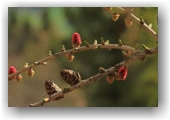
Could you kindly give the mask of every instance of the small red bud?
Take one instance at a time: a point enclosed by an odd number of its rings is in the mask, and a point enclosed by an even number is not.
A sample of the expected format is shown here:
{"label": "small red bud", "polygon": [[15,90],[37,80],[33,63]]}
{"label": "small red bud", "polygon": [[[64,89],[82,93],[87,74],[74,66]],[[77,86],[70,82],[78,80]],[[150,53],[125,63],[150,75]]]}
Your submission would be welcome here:
{"label": "small red bud", "polygon": [[81,47],[80,46],[82,43],[82,41],[79,33],[78,32],[74,32],[72,36],[72,46],[75,48]]}
{"label": "small red bud", "polygon": [[15,67],[14,66],[10,66],[8,70],[8,75],[11,74],[18,72],[17,71]]}
{"label": "small red bud", "polygon": [[[8,75],[18,72],[17,71],[16,69],[15,66],[10,66],[8,70]],[[13,76],[7,79],[12,80],[16,78],[16,75]]]}

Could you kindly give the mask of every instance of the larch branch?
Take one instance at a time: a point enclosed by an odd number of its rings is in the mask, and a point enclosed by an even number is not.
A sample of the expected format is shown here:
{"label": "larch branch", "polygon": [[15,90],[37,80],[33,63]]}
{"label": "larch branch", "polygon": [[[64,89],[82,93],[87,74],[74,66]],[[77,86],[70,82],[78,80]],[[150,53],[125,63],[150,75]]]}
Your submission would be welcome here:
{"label": "larch branch", "polygon": [[122,7],[118,7],[121,11],[126,13],[131,16],[132,19],[140,26],[145,30],[148,31],[149,35],[150,33],[155,39],[157,43],[158,41],[158,36],[156,32],[148,25],[143,21],[140,21],[142,20],[133,14],[133,13]]}
{"label": "larch branch", "polygon": [[100,49],[118,49],[128,51],[134,52],[135,50],[134,48],[126,45],[112,44],[94,44],[87,46],[83,46],[79,48],[75,48],[59,52],[58,52],[43,59],[35,62],[26,68],[23,69],[13,74],[8,75],[8,79],[9,78],[13,76],[24,72],[28,70],[29,69],[42,64],[44,62],[46,62],[50,60],[54,59],[58,57],[63,56],[69,53],[73,53],[72,54],[74,53],[81,52],[89,50]]}
{"label": "larch branch", "polygon": [[[150,49],[150,54],[149,54],[144,51],[142,51],[136,50],[128,60],[125,60],[115,65],[114,66],[107,69],[105,69],[101,72],[97,73],[97,74],[90,77],[86,79],[85,79],[78,83],[68,88],[64,88],[62,92],[55,93],[47,98],[44,98],[44,99],[37,102],[33,103],[28,106],[32,107],[37,107],[42,106],[46,103],[50,102],[51,101],[61,100],[60,98],[66,94],[80,88],[82,88],[92,84],[95,82],[99,81],[102,78],[106,76],[111,73],[115,72],[115,68],[119,67],[117,66],[122,66],[128,64],[133,61],[136,60],[141,60],[141,58],[145,58],[148,55],[153,54],[158,52],[158,48],[156,47],[157,48]],[[56,99],[57,98],[59,99]]]}

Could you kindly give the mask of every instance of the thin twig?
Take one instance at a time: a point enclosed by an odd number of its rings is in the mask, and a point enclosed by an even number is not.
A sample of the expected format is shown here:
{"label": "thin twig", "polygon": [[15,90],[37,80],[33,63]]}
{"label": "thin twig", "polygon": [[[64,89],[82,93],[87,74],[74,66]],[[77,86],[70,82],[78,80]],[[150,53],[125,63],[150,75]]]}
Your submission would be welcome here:
{"label": "thin twig", "polygon": [[[130,59],[123,61],[115,65],[114,66],[107,69],[104,69],[104,71],[92,76],[74,85],[69,88],[64,88],[62,92],[55,93],[47,98],[44,98],[44,99],[37,102],[33,103],[28,106],[32,107],[36,107],[43,106],[44,104],[49,102],[52,101],[60,100],[61,96],[63,96],[68,93],[79,88],[82,88],[92,84],[93,83],[97,81],[98,81],[105,76],[106,76],[111,73],[115,72],[115,68],[118,66],[120,66],[128,64],[133,61],[136,60],[140,60],[148,55],[150,55],[158,52],[158,48],[156,47],[157,48],[150,49],[150,54],[149,54],[144,51],[140,51],[138,50],[134,53],[132,55],[130,58]],[[56,99],[57,98],[59,99]]]}
{"label": "thin twig", "polygon": [[[49,100],[47,101],[44,100],[44,99],[37,102],[33,103],[28,106],[32,107],[36,107],[43,106],[44,104],[54,100],[59,100],[61,99],[57,99],[55,98],[60,98],[61,94],[63,97],[65,93],[66,94],[73,91],[73,90],[77,90],[76,89],[85,87],[93,83],[94,82],[98,81],[103,77],[112,72],[115,70],[115,67],[112,67],[108,69],[105,69],[105,71],[101,73],[99,73],[84,80],[83,80],[75,85],[74,85],[69,88],[64,88],[62,92],[59,92],[52,95],[47,98],[44,98]],[[126,62],[121,62],[120,65],[124,64]]]}
{"label": "thin twig", "polygon": [[[31,68],[32,68],[39,65],[43,65],[43,63],[56,58],[62,56],[66,55],[70,53],[72,54],[89,50],[100,49],[106,49],[110,50],[113,49],[117,49],[125,51],[127,51],[128,54],[127,59],[107,69],[103,69],[103,71],[96,74],[84,80],[82,80],[78,83],[68,88],[64,88],[62,91],[55,93],[54,94],[39,101],[31,104],[28,106],[33,107],[43,106],[45,103],[49,103],[51,101],[55,101],[64,98],[64,95],[75,90],[79,88],[82,88],[92,84],[93,83],[100,80],[105,76],[106,76],[111,73],[115,72],[116,68],[119,66],[126,65],[135,60],[144,60],[147,56],[158,52],[158,47],[151,49],[145,49],[145,51],[136,50],[135,48],[126,45],[114,44],[91,44],[93,45],[88,44],[85,46],[83,46],[79,48],[75,48],[67,50],[63,50],[54,54],[44,58],[40,60],[35,62],[27,67],[28,68],[23,68],[23,69],[13,74],[8,75],[8,78],[10,78],[16,75],[24,72]],[[158,36],[156,32],[143,21],[125,8],[119,7],[120,10],[126,13],[140,26],[155,38],[158,43]]]}
{"label": "thin twig", "polygon": [[72,54],[74,53],[81,52],[89,50],[100,49],[118,49],[128,51],[134,52],[135,50],[134,48],[126,45],[121,45],[121,46],[118,44],[105,44],[107,45],[99,44],[91,44],[93,45],[89,45],[87,48],[87,46],[83,46],[77,49],[75,48],[59,52],[58,52],[43,59],[35,62],[26,68],[23,69],[13,74],[8,75],[8,78],[14,77],[13,76],[24,72],[31,68],[36,67],[34,66],[42,65],[43,62],[46,62],[50,60],[54,59],[58,57],[63,56],[69,53],[73,53]]}
{"label": "thin twig", "polygon": [[156,32],[150,27],[149,28],[149,24],[148,26],[144,21],[140,21],[142,20],[133,14],[133,13],[122,7],[118,7],[120,10],[126,13],[128,13],[128,15],[130,15],[133,20],[140,26],[145,30],[148,31],[155,39],[157,43],[158,41],[158,36]]}

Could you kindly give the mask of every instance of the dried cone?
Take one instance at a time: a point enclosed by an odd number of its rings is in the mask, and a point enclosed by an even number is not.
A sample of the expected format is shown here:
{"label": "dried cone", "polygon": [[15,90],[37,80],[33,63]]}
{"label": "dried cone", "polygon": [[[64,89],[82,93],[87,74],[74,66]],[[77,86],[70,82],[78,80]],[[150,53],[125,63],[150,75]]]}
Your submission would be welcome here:
{"label": "dried cone", "polygon": [[[53,82],[49,80],[46,80],[45,83],[45,87],[46,91],[49,96],[53,95],[55,93],[62,92],[62,89],[57,85]],[[64,97],[65,96],[61,96],[61,97],[56,98],[53,100],[58,100]]]}
{"label": "dried cone", "polygon": [[74,32],[72,36],[72,46],[75,48],[79,48],[82,43],[82,41],[79,33],[78,32]]}
{"label": "dried cone", "polygon": [[112,19],[115,23],[119,18],[120,17],[119,13],[114,13],[116,12],[112,13]]}
{"label": "dried cone", "polygon": [[62,89],[53,82],[49,80],[46,80],[45,83],[45,87],[46,91],[49,96],[53,94],[58,92],[62,92]]}
{"label": "dried cone", "polygon": [[72,62],[73,61],[75,57],[72,53],[68,53],[67,55],[66,53],[66,57],[68,61],[68,62]]}
{"label": "dried cone", "polygon": [[61,71],[61,76],[64,81],[65,79],[65,83],[66,82],[72,86],[76,84],[81,81],[81,77],[79,73],[72,70],[65,69]]}
{"label": "dried cone", "polygon": [[112,84],[114,81],[114,74],[110,73],[112,74],[108,74],[106,77],[106,80],[108,84]]}
{"label": "dried cone", "polygon": [[35,73],[35,72],[32,67],[27,70],[27,74],[29,77],[33,77]]}
{"label": "dried cone", "polygon": [[130,16],[126,16],[124,20],[126,27],[131,27],[133,25],[133,21],[131,17]]}

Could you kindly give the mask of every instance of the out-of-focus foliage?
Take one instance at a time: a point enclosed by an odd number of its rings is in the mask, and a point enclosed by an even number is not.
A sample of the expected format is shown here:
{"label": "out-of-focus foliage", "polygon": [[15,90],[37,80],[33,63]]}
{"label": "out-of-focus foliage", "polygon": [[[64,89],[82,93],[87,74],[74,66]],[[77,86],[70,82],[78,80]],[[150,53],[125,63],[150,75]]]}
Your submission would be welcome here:
{"label": "out-of-focus foliage", "polygon": [[[131,28],[126,28],[124,21],[125,15],[121,14],[119,19],[117,22],[113,22],[110,15],[101,8],[9,8],[8,17],[8,50],[9,66],[14,65],[18,70],[22,69],[26,62],[30,63],[30,64],[47,56],[49,48],[54,53],[60,51],[63,43],[67,49],[72,48],[71,43],[71,39],[72,33],[76,31],[80,33],[83,41],[86,40],[91,44],[96,38],[99,43],[102,36],[105,40],[109,39],[111,43],[118,43],[119,38],[126,44],[139,49],[142,49],[141,45],[145,44],[150,47],[155,47],[156,45],[154,38],[134,23]],[[104,77],[101,81],[95,83],[85,88],[74,91],[66,95],[65,98],[59,101],[49,103],[44,106],[112,106],[110,107],[119,106],[141,106],[145,107],[158,106],[158,54],[150,55],[144,62],[139,61],[132,63],[128,66],[128,76],[126,81],[114,81],[114,84],[108,85]],[[35,70],[35,75],[33,78],[29,78],[24,72],[23,77],[23,82],[17,83],[16,81],[8,82],[8,100],[9,106],[26,106],[33,102],[35,102],[47,96],[44,86],[44,81],[49,79],[53,81],[61,87],[63,88],[69,86],[60,78],[60,71],[65,68],[68,69],[72,69],[79,72],[84,80],[85,79],[97,73],[100,66],[107,68],[112,66],[117,63],[121,62],[123,58],[120,50],[96,50],[92,51],[87,51],[75,54],[75,59],[70,64],[64,56],[48,62],[48,66],[36,67]],[[147,24],[152,23],[154,30],[158,31],[157,22],[158,8],[134,8],[134,12],[138,17],[142,16]]]}

